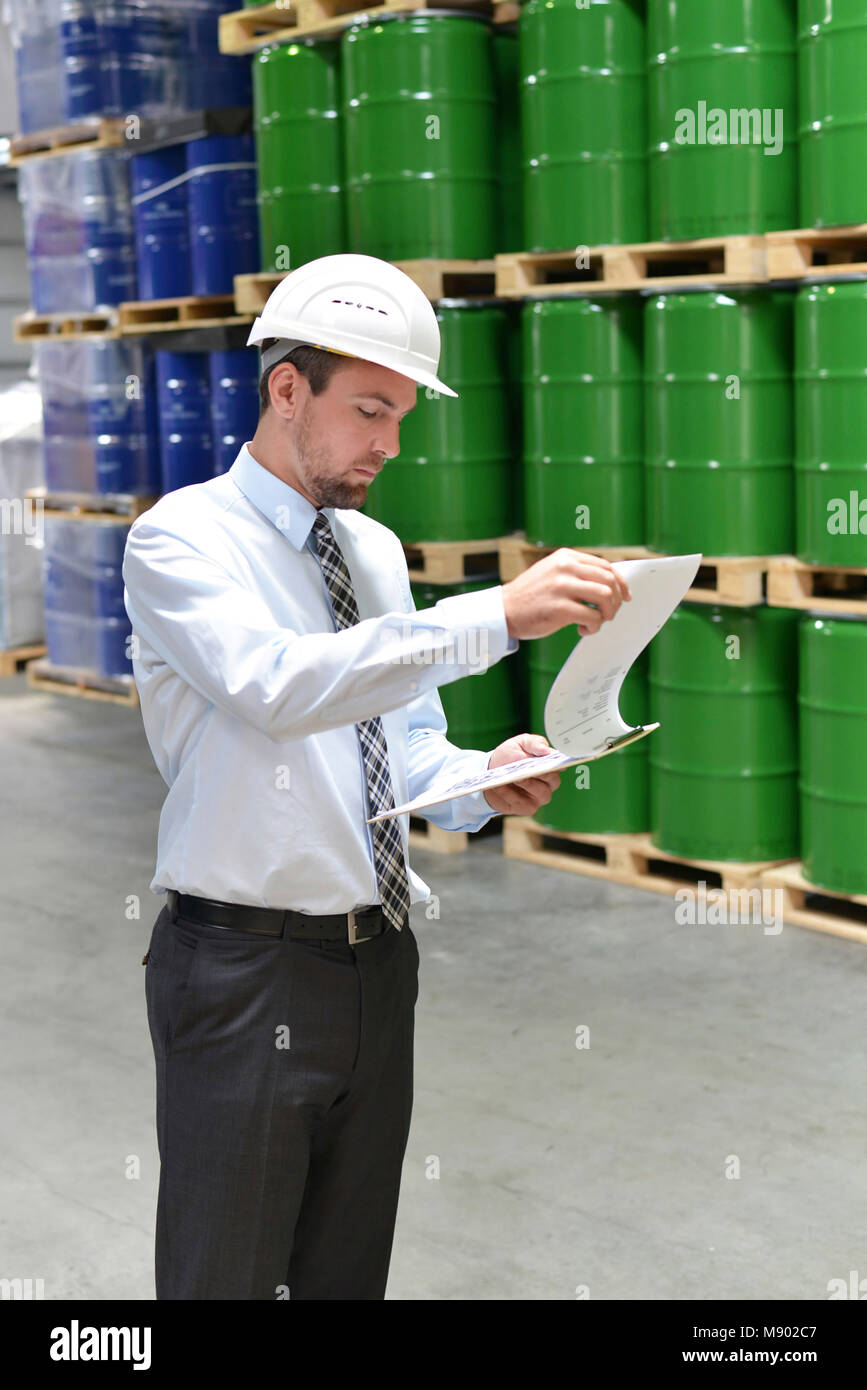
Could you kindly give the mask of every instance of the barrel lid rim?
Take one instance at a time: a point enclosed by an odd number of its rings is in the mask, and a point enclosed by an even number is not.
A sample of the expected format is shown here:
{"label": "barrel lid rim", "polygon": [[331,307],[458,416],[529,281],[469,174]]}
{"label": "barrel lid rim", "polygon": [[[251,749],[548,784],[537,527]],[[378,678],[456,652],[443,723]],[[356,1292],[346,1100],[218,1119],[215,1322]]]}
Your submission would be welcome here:
{"label": "barrel lid rim", "polygon": [[863,614],[839,612],[832,612],[821,610],[806,609],[793,611],[799,611],[802,618],[815,619],[820,619],[824,621],[843,622],[860,624],[867,629],[867,621]]}
{"label": "barrel lid rim", "polygon": [[468,296],[444,296],[433,301],[435,308],[442,307],[450,308],[465,307],[506,306],[513,302],[508,296]]}
{"label": "barrel lid rim", "polygon": [[799,286],[809,286],[820,285],[833,286],[839,283],[867,283],[867,272],[834,274],[833,278],[827,275],[806,275],[797,279],[795,283]]}
{"label": "barrel lid rim", "polygon": [[380,13],[373,11],[362,14],[352,21],[342,32],[346,33],[353,29],[394,21],[402,21],[423,17],[451,17],[480,20],[490,28],[494,27],[493,17],[477,11],[467,9],[431,8],[420,8],[415,10]]}

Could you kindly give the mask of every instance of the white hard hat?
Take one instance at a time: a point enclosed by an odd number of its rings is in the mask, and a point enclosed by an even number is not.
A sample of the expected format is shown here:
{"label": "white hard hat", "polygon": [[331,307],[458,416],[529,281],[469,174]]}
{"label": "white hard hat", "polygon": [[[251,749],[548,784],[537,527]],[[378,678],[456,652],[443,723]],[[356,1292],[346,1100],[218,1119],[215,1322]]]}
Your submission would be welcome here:
{"label": "white hard hat", "polygon": [[391,263],[369,255],[347,253],[319,257],[290,272],[274,289],[252,327],[247,343],[251,346],[271,337],[281,340],[262,355],[263,370],[301,343],[380,364],[450,397],[458,395],[436,377],[440,353],[440,333],[435,311],[429,299],[410,277]]}

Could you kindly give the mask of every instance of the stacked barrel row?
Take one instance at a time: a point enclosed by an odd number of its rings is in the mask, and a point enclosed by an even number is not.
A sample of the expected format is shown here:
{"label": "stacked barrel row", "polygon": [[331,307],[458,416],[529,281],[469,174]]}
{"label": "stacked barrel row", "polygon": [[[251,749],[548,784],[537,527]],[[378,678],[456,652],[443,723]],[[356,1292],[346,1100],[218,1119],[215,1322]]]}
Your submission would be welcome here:
{"label": "stacked barrel row", "polygon": [[258,156],[262,269],[288,269],[324,253],[359,252],[392,261],[420,258],[487,258],[499,250],[520,250],[520,134],[517,101],[517,39],[513,33],[497,32],[483,15],[417,11],[350,25],[338,40],[315,40],[265,47],[253,60],[254,116]]}
{"label": "stacked barrel row", "polygon": [[250,102],[249,65],[243,60],[218,52],[218,15],[228,7],[222,0],[86,0],[7,0],[6,11],[13,41],[20,112],[18,129],[25,134],[103,117],[160,117],[217,106],[247,106]]}
{"label": "stacked barrel row", "polygon": [[428,11],[381,16],[350,25],[339,38],[265,47],[253,60],[263,268],[286,269],[320,254],[349,250],[400,260],[424,257],[480,259],[501,251],[542,251],[653,239],[675,240],[861,222],[867,218],[867,186],[850,172],[866,162],[867,130],[861,87],[867,64],[867,12],[857,0],[727,0],[722,7],[670,0],[529,0],[521,10],[516,36],[476,14],[452,15]]}
{"label": "stacked barrel row", "polygon": [[[250,129],[250,62],[218,53],[217,16],[226,6],[213,0],[178,0],[170,6],[128,0],[42,0],[35,4],[12,2],[17,73],[23,150],[19,179],[33,311],[79,320],[83,314],[109,315],[123,301],[232,294],[235,274],[258,267],[255,146]],[[106,676],[130,674],[131,668],[120,565],[129,523],[129,497],[147,497],[224,472],[255,428],[258,412],[257,357],[253,350],[185,351],[155,350],[144,338],[118,337],[108,323],[104,332],[34,338],[36,374],[42,400],[44,473],[49,502],[64,507],[63,494],[74,494],[82,515],[45,517],[45,637],[51,664]],[[67,125],[58,143],[82,139],[78,123],[121,116],[125,146],[47,149],[58,135],[47,129]],[[95,515],[107,494],[121,495],[118,512]]]}

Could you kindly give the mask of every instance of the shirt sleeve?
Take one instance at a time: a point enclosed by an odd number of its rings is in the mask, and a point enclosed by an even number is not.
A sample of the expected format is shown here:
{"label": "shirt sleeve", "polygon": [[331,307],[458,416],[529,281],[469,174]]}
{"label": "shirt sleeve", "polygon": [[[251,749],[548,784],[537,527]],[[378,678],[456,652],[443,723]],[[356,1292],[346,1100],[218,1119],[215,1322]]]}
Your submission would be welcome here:
{"label": "shirt sleeve", "polygon": [[415,696],[479,670],[478,647],[481,630],[489,665],[506,654],[508,640],[500,586],[472,594],[452,596],[419,613],[396,610],[333,633],[302,633],[278,625],[266,603],[190,542],[147,521],[147,513],[130,528],[123,562],[124,602],[134,632],[145,639],[161,659],[210,702],[280,743],[368,719],[412,703]]}
{"label": "shirt sleeve", "polygon": [[[436,784],[443,785],[487,771],[492,750],[462,750],[448,740],[446,718],[438,691],[433,689],[419,696],[409,707],[409,744],[407,762],[408,796],[410,800],[434,789]],[[483,791],[479,791],[425,808],[418,813],[442,829],[457,831],[477,831],[498,813],[486,801]],[[504,613],[501,615],[502,626],[497,635],[507,654],[514,653],[519,645],[516,639],[509,638]],[[487,590],[459,596],[465,609],[471,608],[467,600],[482,599]],[[407,577],[405,596],[410,612],[416,612]],[[486,616],[481,608],[478,617]]]}

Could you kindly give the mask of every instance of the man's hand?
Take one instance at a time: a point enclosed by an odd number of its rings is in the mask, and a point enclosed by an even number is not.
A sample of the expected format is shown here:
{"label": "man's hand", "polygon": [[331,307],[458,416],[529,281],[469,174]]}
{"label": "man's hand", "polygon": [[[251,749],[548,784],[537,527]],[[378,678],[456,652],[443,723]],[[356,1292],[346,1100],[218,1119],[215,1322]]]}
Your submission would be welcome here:
{"label": "man's hand", "polygon": [[576,624],[580,637],[596,633],[603,622],[615,616],[623,601],[632,597],[628,584],[607,559],[564,547],[538,561],[516,578],[501,587],[508,635],[519,640],[547,636],[571,624]]}
{"label": "man's hand", "polygon": [[[484,792],[485,799],[494,810],[502,814],[530,816],[541,806],[547,804],[560,783],[560,773],[549,772],[539,776],[493,788]],[[525,733],[508,740],[498,746],[491,755],[488,766],[491,770],[502,765],[552,752],[551,746],[543,736]]]}

